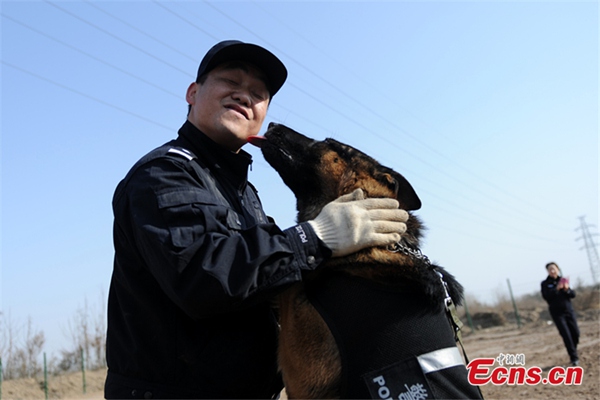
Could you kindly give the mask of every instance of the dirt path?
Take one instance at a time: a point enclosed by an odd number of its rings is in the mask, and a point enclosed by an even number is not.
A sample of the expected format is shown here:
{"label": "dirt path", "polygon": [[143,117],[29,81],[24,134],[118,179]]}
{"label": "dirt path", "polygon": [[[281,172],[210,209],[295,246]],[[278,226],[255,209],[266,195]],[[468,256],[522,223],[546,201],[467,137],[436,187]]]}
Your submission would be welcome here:
{"label": "dirt path", "polygon": [[[555,326],[547,324],[544,320],[538,323],[525,326],[518,330],[516,326],[491,328],[464,337],[465,349],[470,360],[477,358],[495,358],[501,354],[525,354],[525,368],[530,368],[536,366],[542,368],[542,377],[546,377],[549,370],[556,366],[568,366],[569,359],[561,338]],[[600,326],[597,315],[593,320],[579,321],[581,333],[579,348],[580,364],[584,372],[582,385],[546,385],[540,384],[532,386],[524,385],[510,385],[506,384],[496,386],[490,383],[481,387],[483,393],[486,399],[542,399],[546,400],[557,399],[588,399],[593,400],[600,399]]]}

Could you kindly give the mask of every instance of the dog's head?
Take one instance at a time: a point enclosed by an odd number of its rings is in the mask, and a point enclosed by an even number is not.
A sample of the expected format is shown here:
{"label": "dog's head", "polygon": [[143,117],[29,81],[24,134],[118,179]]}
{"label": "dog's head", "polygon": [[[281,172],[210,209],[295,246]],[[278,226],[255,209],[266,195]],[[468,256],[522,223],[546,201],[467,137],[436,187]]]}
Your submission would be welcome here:
{"label": "dog's head", "polygon": [[410,183],[400,174],[393,170],[380,164],[371,157],[352,147],[332,139],[317,141],[309,138],[283,125],[271,123],[264,137],[251,139],[251,143],[259,146],[266,160],[279,174],[285,183],[293,192],[297,198],[298,220],[300,222],[315,218],[324,206],[340,196],[362,188],[367,198],[384,197],[398,199],[401,209],[416,210],[421,207],[421,202]]}
{"label": "dog's head", "polygon": [[[380,164],[372,158],[352,147],[332,139],[317,141],[309,138],[285,126],[271,123],[264,137],[255,137],[248,139],[251,143],[260,147],[266,160],[280,175],[285,183],[294,193],[297,199],[298,221],[301,222],[315,218],[326,204],[360,187],[365,193],[366,197],[384,197],[398,199],[399,207],[408,211],[420,209],[421,202],[410,183],[400,174],[391,169]],[[399,252],[391,252],[384,248],[373,247],[345,257],[327,260],[328,268],[348,270],[357,266],[353,273],[389,284],[397,283],[409,279],[420,283],[431,300],[431,305],[437,307],[443,304],[443,293],[439,289],[439,277],[429,268],[424,268],[424,262]],[[402,236],[404,242],[418,249],[422,226],[418,218],[409,212],[410,216],[407,222],[407,231]],[[443,271],[452,298],[459,305],[462,297],[462,287],[451,275],[436,265],[437,270]],[[376,266],[365,270],[365,265]]]}

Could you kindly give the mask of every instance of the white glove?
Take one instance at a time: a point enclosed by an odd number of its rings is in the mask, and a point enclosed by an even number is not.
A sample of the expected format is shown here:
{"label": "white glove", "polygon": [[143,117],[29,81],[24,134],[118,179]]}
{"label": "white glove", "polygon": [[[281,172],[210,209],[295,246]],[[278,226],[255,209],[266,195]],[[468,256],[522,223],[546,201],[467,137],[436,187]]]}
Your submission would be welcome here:
{"label": "white glove", "polygon": [[332,257],[341,257],[369,247],[378,246],[386,246],[399,241],[406,230],[406,223],[409,214],[404,210],[398,208],[399,204],[397,200],[389,198],[373,198],[365,199],[362,189],[357,189],[353,192],[342,196],[326,205],[315,219],[308,221],[313,228],[316,234],[332,252]]}

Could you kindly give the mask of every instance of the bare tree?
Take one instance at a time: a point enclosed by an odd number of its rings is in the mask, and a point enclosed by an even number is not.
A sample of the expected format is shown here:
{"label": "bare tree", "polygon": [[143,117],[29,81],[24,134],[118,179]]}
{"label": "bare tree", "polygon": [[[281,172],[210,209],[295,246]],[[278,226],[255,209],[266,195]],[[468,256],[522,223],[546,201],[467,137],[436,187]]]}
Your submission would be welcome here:
{"label": "bare tree", "polygon": [[31,316],[29,317],[27,327],[24,350],[26,362],[27,377],[32,377],[42,370],[39,361],[39,357],[45,343],[45,334],[41,331],[33,332]]}
{"label": "bare tree", "polygon": [[[32,322],[31,317],[29,317],[26,325],[15,323],[10,317],[0,312],[0,356],[3,362],[3,378],[7,380],[24,377],[33,377],[41,371],[39,357],[45,342],[45,334],[41,331],[35,331]],[[24,335],[24,341],[19,341],[19,337]]]}
{"label": "bare tree", "polygon": [[68,324],[68,335],[72,345],[67,349],[62,351],[62,359],[57,366],[63,371],[80,369],[82,352],[88,369],[96,369],[105,366],[105,313],[103,296],[101,296],[101,307],[90,307],[86,298],[83,306],[77,309],[72,319]]}

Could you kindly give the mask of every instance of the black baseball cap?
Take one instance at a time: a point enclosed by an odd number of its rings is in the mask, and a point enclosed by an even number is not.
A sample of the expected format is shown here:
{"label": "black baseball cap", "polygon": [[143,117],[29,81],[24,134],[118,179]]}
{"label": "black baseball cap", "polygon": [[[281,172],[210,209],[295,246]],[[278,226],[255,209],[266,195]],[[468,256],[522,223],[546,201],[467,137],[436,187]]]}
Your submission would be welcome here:
{"label": "black baseball cap", "polygon": [[287,77],[287,70],[283,63],[273,54],[269,51],[260,46],[235,40],[220,41],[208,51],[202,60],[199,67],[196,82],[198,82],[201,76],[209,72],[217,66],[228,61],[245,61],[251,63],[264,72],[268,80],[268,84],[271,98],[277,93],[284,83]]}

